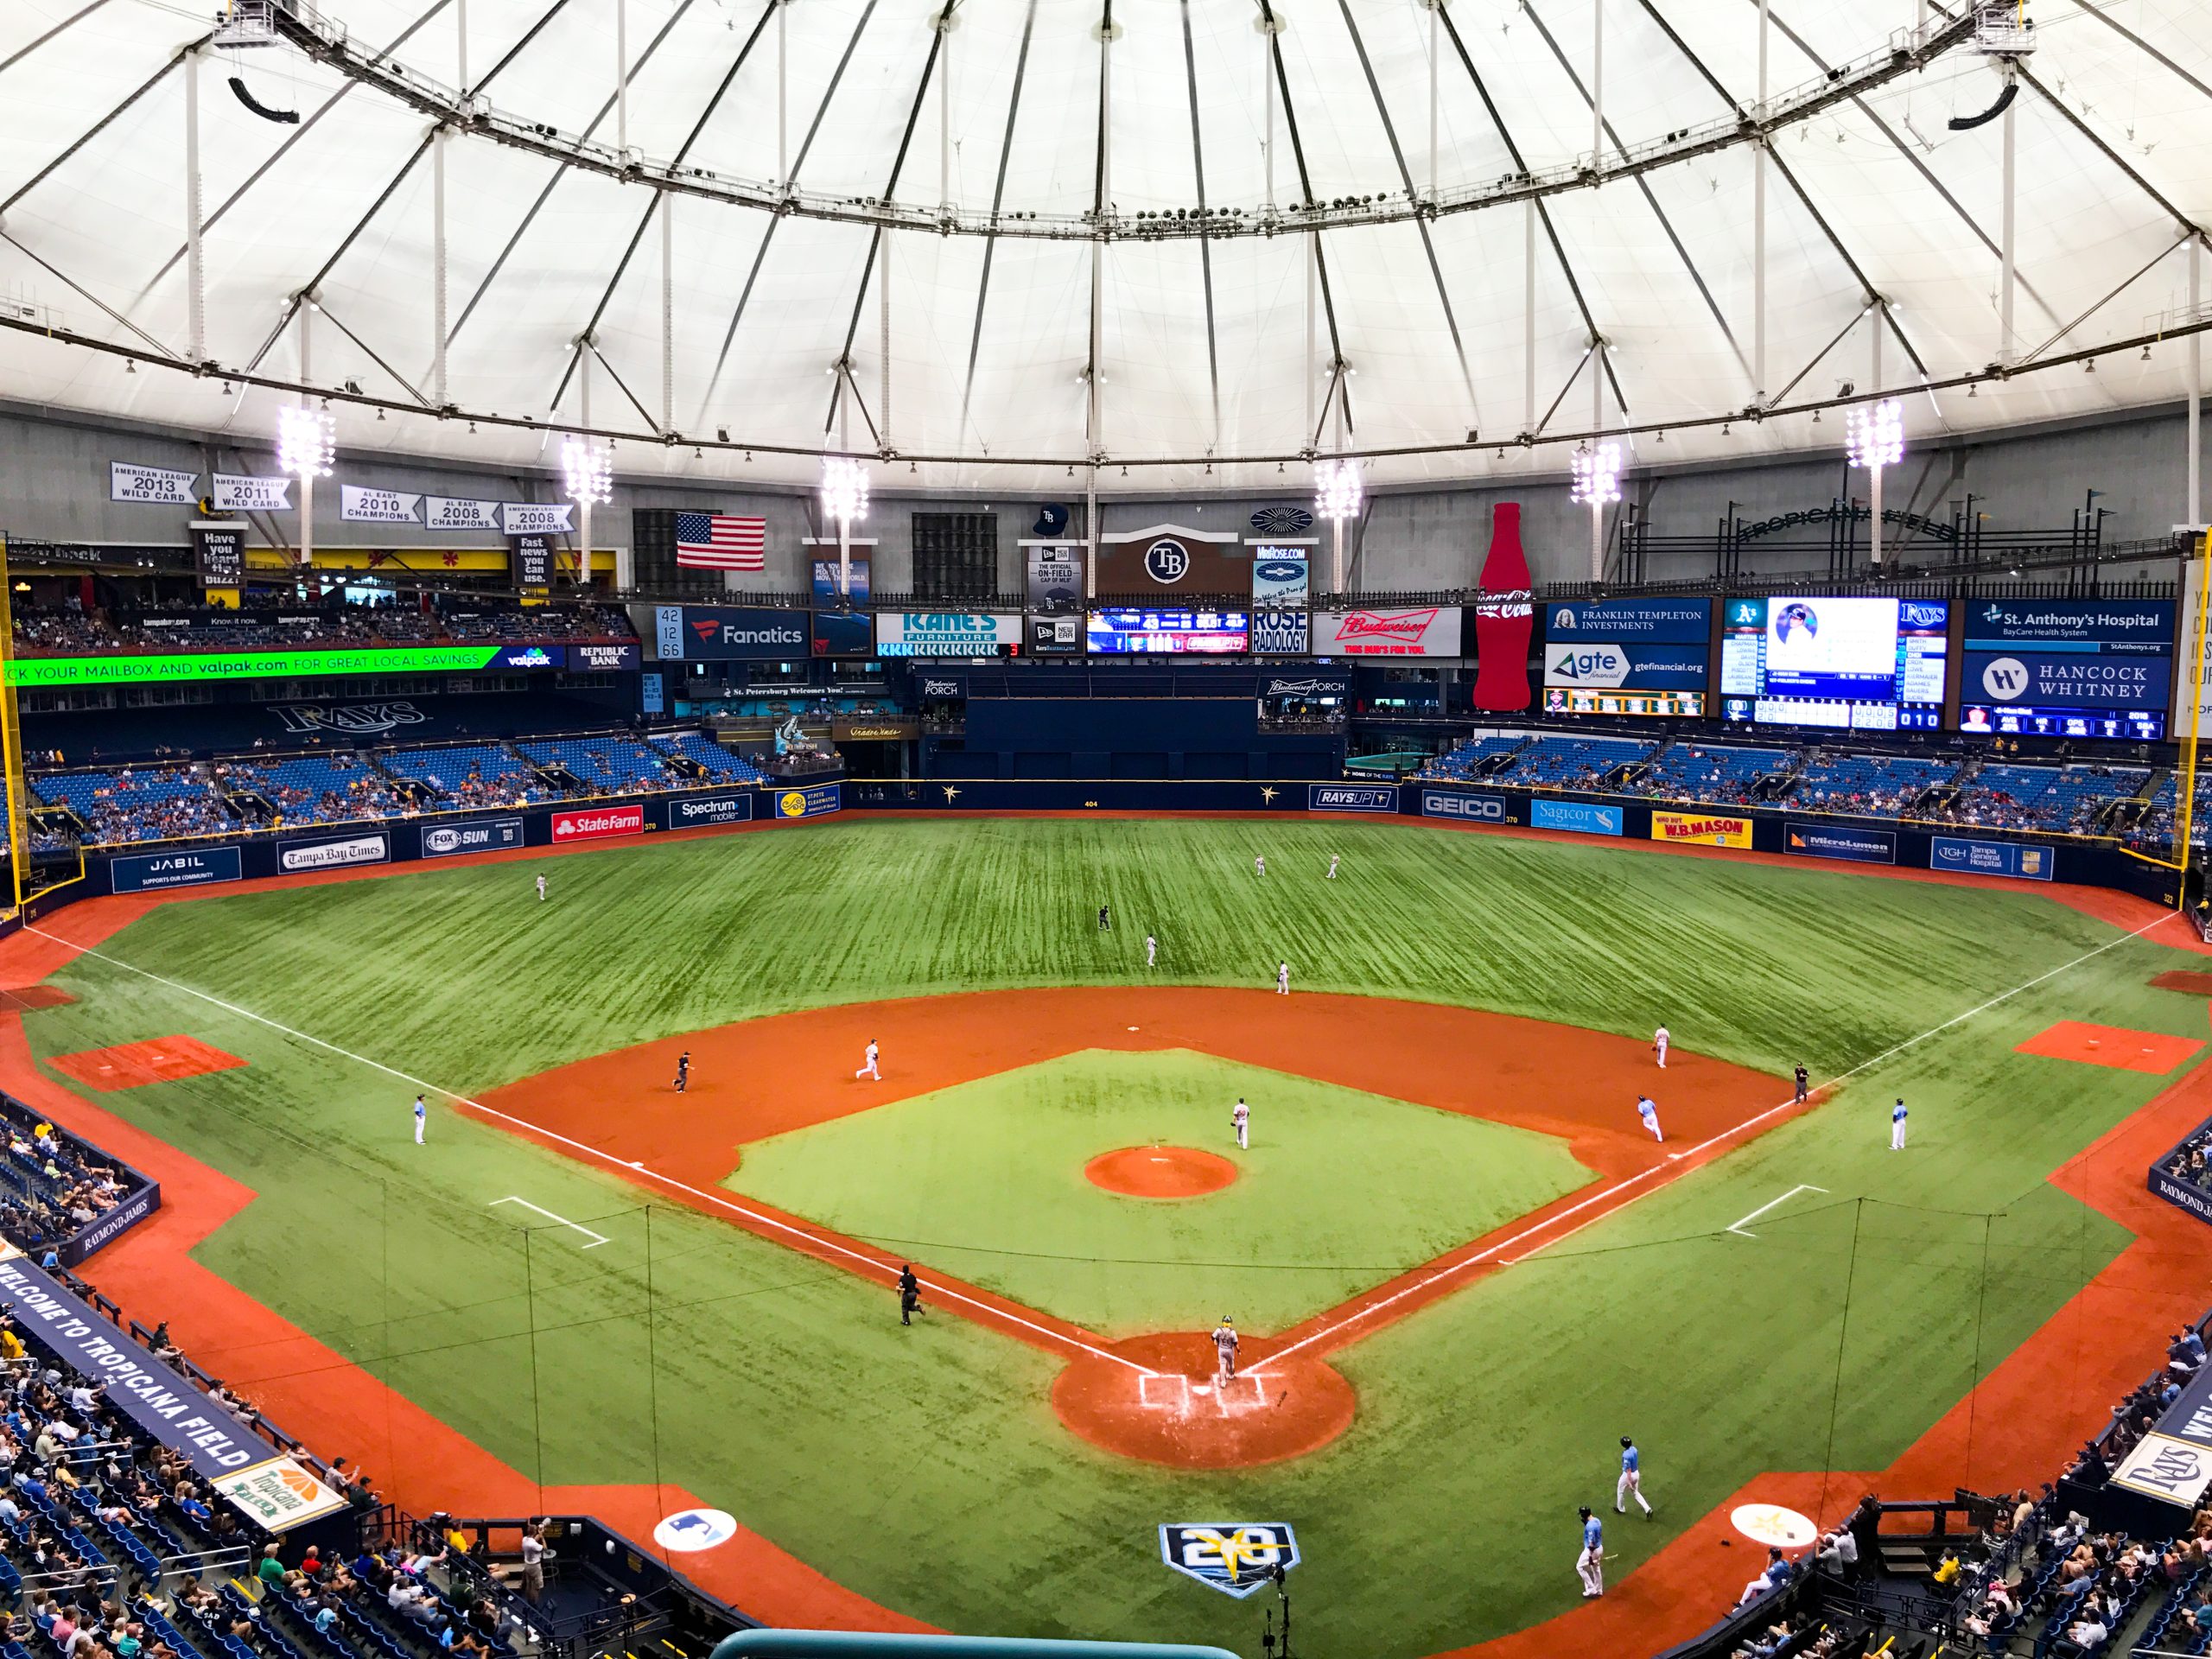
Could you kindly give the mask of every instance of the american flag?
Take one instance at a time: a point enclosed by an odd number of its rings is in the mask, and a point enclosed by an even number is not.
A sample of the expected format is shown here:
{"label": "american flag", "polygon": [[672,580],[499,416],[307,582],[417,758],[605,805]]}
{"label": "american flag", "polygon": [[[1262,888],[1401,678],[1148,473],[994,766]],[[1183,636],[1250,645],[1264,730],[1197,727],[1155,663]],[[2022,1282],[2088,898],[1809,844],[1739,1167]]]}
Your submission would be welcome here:
{"label": "american flag", "polygon": [[676,518],[677,561],[677,566],[754,572],[765,570],[765,519],[680,511]]}

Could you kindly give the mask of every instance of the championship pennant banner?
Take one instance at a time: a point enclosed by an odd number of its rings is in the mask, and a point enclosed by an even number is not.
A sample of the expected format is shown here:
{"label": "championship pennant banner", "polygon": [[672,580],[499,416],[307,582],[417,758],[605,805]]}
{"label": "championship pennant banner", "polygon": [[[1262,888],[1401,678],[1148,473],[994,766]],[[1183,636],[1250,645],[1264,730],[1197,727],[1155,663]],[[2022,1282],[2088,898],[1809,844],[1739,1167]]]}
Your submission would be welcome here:
{"label": "championship pennant banner", "polygon": [[155,505],[195,505],[199,474],[111,461],[111,501]]}
{"label": "championship pennant banner", "polygon": [[352,486],[341,486],[341,518],[346,521],[395,524],[421,524],[423,494]]}
{"label": "championship pennant banner", "polygon": [[212,474],[213,505],[219,512],[290,511],[293,505],[289,493],[294,480],[289,476],[232,475],[218,473]]}

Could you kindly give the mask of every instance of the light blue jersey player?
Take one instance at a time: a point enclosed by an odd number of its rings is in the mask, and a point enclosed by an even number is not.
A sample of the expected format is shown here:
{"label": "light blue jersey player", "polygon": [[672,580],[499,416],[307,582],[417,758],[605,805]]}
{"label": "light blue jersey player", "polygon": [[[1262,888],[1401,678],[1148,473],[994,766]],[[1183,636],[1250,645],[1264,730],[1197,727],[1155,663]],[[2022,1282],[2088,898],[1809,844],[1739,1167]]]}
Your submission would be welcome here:
{"label": "light blue jersey player", "polygon": [[1603,1535],[1601,1523],[1586,1505],[1578,1510],[1582,1524],[1582,1548],[1576,1560],[1576,1570],[1583,1586],[1583,1599],[1594,1599],[1603,1595]]}
{"label": "light blue jersey player", "polygon": [[1906,1143],[1908,1111],[1904,1100],[1900,1097],[1896,1100],[1891,1115],[1892,1127],[1891,1146],[1891,1150],[1904,1150]]}
{"label": "light blue jersey player", "polygon": [[1630,1437],[1624,1436],[1620,1440],[1621,1453],[1620,1473],[1617,1483],[1616,1501],[1617,1513],[1625,1513],[1625,1501],[1632,1495],[1647,1517],[1652,1515],[1652,1508],[1640,1491],[1640,1455]]}
{"label": "light blue jersey player", "polygon": [[1656,1104],[1649,1096],[1640,1095],[1637,1099],[1637,1109],[1643,1125],[1657,1141],[1663,1143],[1664,1137],[1659,1122]]}

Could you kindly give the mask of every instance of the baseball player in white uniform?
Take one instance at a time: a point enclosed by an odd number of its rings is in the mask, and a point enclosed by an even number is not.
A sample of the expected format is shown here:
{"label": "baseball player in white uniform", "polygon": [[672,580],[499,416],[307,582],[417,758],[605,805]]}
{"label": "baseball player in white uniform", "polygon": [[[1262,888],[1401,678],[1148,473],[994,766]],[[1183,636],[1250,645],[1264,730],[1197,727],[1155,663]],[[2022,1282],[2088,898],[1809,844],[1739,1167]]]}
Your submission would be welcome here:
{"label": "baseball player in white uniform", "polygon": [[1248,1134],[1249,1109],[1246,1101],[1239,1096],[1232,1111],[1232,1124],[1236,1143],[1242,1150],[1249,1147]]}
{"label": "baseball player in white uniform", "polygon": [[419,1093],[415,1099],[413,1109],[415,1144],[424,1145],[427,1118],[427,1108],[424,1096]]}
{"label": "baseball player in white uniform", "polygon": [[1278,994],[1286,996],[1289,994],[1289,982],[1290,972],[1287,961],[1280,963],[1277,978],[1277,985]]}
{"label": "baseball player in white uniform", "polygon": [[1325,879],[1332,880],[1337,879],[1338,868],[1339,855],[1332,852],[1331,855]]}
{"label": "baseball player in white uniform", "polygon": [[879,1065],[879,1045],[872,1037],[866,1045],[863,1066],[855,1071],[855,1079],[864,1077],[880,1081]]}
{"label": "baseball player in white uniform", "polygon": [[543,874],[537,875],[536,881],[537,896],[541,902],[545,901],[547,895],[547,879]]}
{"label": "baseball player in white uniform", "polygon": [[1665,1069],[1670,1038],[1668,1029],[1662,1025],[1656,1028],[1652,1046],[1656,1057],[1659,1069]]}
{"label": "baseball player in white uniform", "polygon": [[1640,1455],[1630,1437],[1622,1436],[1621,1440],[1621,1471],[1617,1483],[1616,1506],[1617,1513],[1625,1513],[1625,1502],[1629,1497],[1633,1496],[1644,1514],[1649,1517],[1653,1510],[1640,1491]]}
{"label": "baseball player in white uniform", "polygon": [[1231,1319],[1225,1315],[1211,1334],[1217,1351],[1217,1386],[1224,1387],[1236,1377],[1236,1363],[1239,1338]]}
{"label": "baseball player in white uniform", "polygon": [[1639,1096],[1637,1103],[1637,1109],[1644,1127],[1653,1135],[1655,1141],[1663,1143],[1664,1138],[1659,1122],[1656,1103],[1649,1096]]}
{"label": "baseball player in white uniform", "polygon": [[1156,938],[1148,932],[1146,938],[1147,964],[1148,968],[1154,966],[1156,962]]}
{"label": "baseball player in white uniform", "polygon": [[1256,855],[1255,860],[1255,874],[1263,878],[1266,874],[1266,867],[1263,855]]}
{"label": "baseball player in white uniform", "polygon": [[1901,1097],[1896,1100],[1891,1113],[1892,1126],[1891,1145],[1891,1150],[1904,1150],[1906,1144],[1908,1110]]}

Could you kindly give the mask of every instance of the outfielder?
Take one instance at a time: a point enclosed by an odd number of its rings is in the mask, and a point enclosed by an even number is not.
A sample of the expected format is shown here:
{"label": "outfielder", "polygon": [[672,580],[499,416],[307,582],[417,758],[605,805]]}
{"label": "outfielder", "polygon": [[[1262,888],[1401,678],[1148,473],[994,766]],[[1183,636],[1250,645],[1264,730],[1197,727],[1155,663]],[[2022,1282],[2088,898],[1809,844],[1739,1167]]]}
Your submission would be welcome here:
{"label": "outfielder", "polygon": [[1148,932],[1146,938],[1147,964],[1148,969],[1154,966],[1156,962],[1156,938]]}
{"label": "outfielder", "polygon": [[537,898],[542,902],[545,900],[547,896],[547,879],[542,873],[536,877],[536,887]]}
{"label": "outfielder", "polygon": [[1255,857],[1255,874],[1262,878],[1266,875],[1266,867],[1263,855],[1259,855]]}
{"label": "outfielder", "polygon": [[874,1080],[880,1080],[879,1064],[879,1045],[872,1037],[866,1045],[863,1067],[856,1070],[855,1076],[856,1079],[864,1076]]}
{"label": "outfielder", "polygon": [[424,1095],[417,1093],[413,1106],[415,1144],[424,1145],[427,1118],[427,1108]]}
{"label": "outfielder", "polygon": [[1337,879],[1339,859],[1338,854],[1332,853],[1325,879],[1332,880]]}
{"label": "outfielder", "polygon": [[1576,1570],[1583,1586],[1583,1599],[1594,1599],[1603,1595],[1603,1536],[1601,1524],[1587,1506],[1582,1506],[1577,1510],[1582,1522],[1582,1548],[1576,1560]]}
{"label": "outfielder", "polygon": [[1649,1096],[1639,1096],[1637,1103],[1637,1109],[1644,1127],[1653,1135],[1655,1141],[1663,1143],[1664,1138],[1658,1119],[1656,1104]]}
{"label": "outfielder", "polygon": [[1232,1124],[1236,1143],[1240,1149],[1248,1149],[1248,1135],[1249,1109],[1245,1099],[1239,1097],[1232,1111]]}
{"label": "outfielder", "polygon": [[1652,1516],[1652,1509],[1640,1491],[1640,1455],[1630,1437],[1621,1436],[1621,1471],[1617,1483],[1616,1501],[1617,1513],[1625,1513],[1625,1500],[1632,1495],[1646,1516]]}
{"label": "outfielder", "polygon": [[1239,1339],[1231,1319],[1225,1315],[1212,1333],[1217,1360],[1216,1382],[1218,1387],[1225,1388],[1236,1376],[1236,1362]]}
{"label": "outfielder", "polygon": [[1891,1143],[1891,1150],[1904,1150],[1906,1143],[1908,1110],[1901,1097],[1896,1100],[1891,1115],[1892,1128]]}
{"label": "outfielder", "polygon": [[1289,982],[1290,972],[1287,961],[1280,963],[1277,978],[1277,994],[1287,996],[1289,993]]}
{"label": "outfielder", "polygon": [[1656,1056],[1659,1069],[1666,1069],[1668,1052],[1670,1041],[1670,1036],[1667,1027],[1662,1025],[1656,1031],[1652,1046]]}

